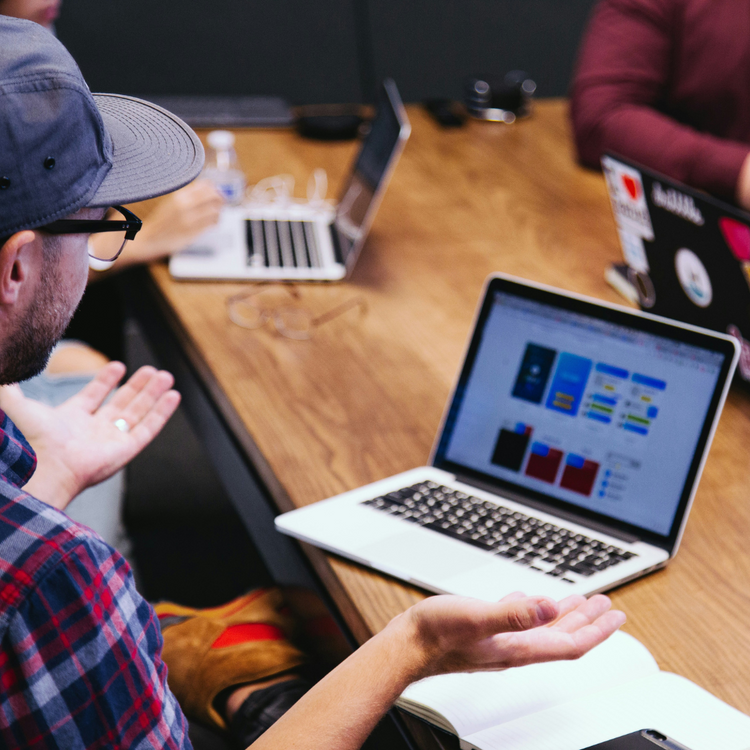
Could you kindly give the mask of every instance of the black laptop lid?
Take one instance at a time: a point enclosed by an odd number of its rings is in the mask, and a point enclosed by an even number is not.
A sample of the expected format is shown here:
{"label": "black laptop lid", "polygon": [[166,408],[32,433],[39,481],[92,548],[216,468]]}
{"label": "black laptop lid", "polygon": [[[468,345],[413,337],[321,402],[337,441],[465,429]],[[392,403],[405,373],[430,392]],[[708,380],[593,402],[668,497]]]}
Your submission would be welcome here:
{"label": "black laptop lid", "polygon": [[501,493],[508,492],[553,512],[571,513],[601,526],[671,549],[678,537],[735,360],[735,346],[732,339],[500,276],[489,281],[459,380],[448,409],[432,464]]}
{"label": "black laptop lid", "polygon": [[740,373],[746,380],[750,379],[750,270],[750,214],[614,154],[609,154],[601,159],[626,261],[637,273],[634,286],[638,289],[642,308],[653,313],[736,336],[746,352],[740,363]]}

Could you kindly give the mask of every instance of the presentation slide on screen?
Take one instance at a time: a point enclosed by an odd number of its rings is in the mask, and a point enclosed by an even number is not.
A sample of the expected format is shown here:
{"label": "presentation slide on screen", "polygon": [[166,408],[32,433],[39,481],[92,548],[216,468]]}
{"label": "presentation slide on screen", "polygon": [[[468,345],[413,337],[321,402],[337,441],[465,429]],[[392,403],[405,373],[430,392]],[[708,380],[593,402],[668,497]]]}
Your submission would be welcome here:
{"label": "presentation slide on screen", "polygon": [[670,530],[723,361],[723,355],[498,292],[488,319],[445,455],[451,461],[666,536]]}

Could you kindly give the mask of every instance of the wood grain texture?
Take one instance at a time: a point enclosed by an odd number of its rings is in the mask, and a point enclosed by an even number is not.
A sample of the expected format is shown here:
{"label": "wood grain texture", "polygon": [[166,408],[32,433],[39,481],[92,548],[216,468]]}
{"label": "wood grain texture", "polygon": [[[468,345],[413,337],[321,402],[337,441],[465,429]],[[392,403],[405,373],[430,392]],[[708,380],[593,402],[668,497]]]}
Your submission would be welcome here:
{"label": "wood grain texture", "polygon": [[[490,272],[503,271],[611,301],[621,301],[602,279],[607,264],[621,258],[602,176],[575,165],[564,101],[540,102],[533,117],[511,127],[472,122],[462,129],[440,130],[419,108],[408,109],[414,129],[354,274],[347,282],[334,285],[297,285],[301,303],[319,314],[356,295],[367,300],[366,314],[351,311],[320,328],[312,341],[292,341],[279,336],[270,325],[254,332],[234,326],[227,318],[226,299],[244,287],[238,284],[174,282],[163,264],[152,267],[152,277],[193,362],[282,510],[304,505],[426,462],[462,354],[484,280]],[[614,603],[628,614],[626,629],[647,644],[663,669],[680,672],[746,713],[750,711],[750,516],[749,487],[750,397],[735,388],[725,409],[679,554],[667,569],[613,592]],[[359,640],[363,640],[424,595],[417,590],[347,562],[304,547]],[[250,183],[279,172],[292,173],[303,187],[315,166],[328,170],[331,194],[336,195],[356,146],[307,142],[288,132],[239,131],[238,152]],[[288,290],[271,290],[268,299],[285,300]]]}

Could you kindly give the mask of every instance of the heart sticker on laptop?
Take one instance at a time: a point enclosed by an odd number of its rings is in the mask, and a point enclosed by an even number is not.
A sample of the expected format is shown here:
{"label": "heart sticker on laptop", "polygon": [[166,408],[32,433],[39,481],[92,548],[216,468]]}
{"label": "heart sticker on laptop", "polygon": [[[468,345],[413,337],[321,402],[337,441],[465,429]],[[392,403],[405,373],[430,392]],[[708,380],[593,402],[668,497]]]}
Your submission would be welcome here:
{"label": "heart sticker on laptop", "polygon": [[725,241],[736,258],[740,261],[750,261],[750,227],[741,222],[729,217],[721,217],[719,220],[719,226]]}
{"label": "heart sticker on laptop", "polygon": [[624,185],[628,193],[633,200],[635,200],[638,198],[639,190],[639,186],[636,180],[632,177],[623,173],[622,180]]}

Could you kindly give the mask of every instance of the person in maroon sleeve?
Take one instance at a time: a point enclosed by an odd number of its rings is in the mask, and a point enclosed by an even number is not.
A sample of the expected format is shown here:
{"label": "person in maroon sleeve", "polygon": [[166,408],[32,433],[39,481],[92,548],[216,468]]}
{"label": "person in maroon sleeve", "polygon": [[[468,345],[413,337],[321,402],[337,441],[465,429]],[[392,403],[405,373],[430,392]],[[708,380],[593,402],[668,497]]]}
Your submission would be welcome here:
{"label": "person in maroon sleeve", "polygon": [[579,158],[583,164],[598,168],[601,155],[608,149],[699,189],[750,208],[750,4],[729,0],[601,0],[594,11],[582,43],[571,92],[571,115]]}

